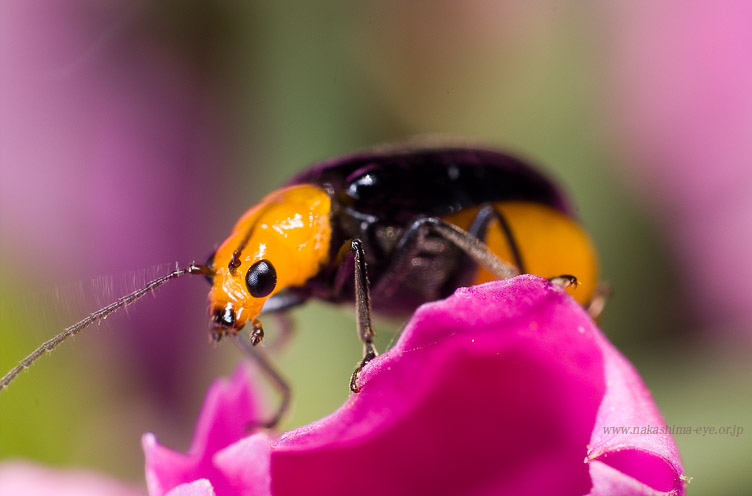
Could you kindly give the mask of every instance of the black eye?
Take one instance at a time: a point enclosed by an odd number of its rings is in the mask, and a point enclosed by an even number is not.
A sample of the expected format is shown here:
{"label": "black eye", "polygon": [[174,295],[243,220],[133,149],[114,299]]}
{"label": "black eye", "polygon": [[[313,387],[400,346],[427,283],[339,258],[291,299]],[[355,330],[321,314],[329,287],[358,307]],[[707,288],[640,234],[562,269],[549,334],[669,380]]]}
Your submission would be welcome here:
{"label": "black eye", "polygon": [[250,293],[254,297],[259,298],[267,296],[273,291],[276,285],[277,278],[276,271],[272,265],[268,260],[262,259],[251,266],[246,275],[246,284]]}
{"label": "black eye", "polygon": [[[214,260],[216,252],[210,254],[205,263],[205,266],[213,271],[214,267]],[[210,285],[213,285],[213,277],[208,274],[204,276]]]}

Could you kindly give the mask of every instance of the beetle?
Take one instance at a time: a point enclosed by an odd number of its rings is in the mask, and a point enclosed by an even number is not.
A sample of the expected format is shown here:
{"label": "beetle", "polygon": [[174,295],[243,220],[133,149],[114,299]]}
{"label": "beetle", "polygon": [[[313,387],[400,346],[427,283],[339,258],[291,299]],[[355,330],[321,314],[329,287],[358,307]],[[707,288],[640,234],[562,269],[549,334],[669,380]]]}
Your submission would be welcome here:
{"label": "beetle", "polygon": [[[585,230],[578,224],[566,199],[552,182],[526,162],[500,151],[468,146],[414,146],[402,145],[372,149],[313,165],[270,194],[242,215],[229,235],[204,264],[191,263],[149,283],[142,288],[97,311],[43,344],[0,380],[0,390],[6,387],[20,372],[70,336],[173,279],[188,274],[204,275],[209,281],[210,337],[216,341],[229,336],[246,352],[256,359],[284,395],[281,407],[267,425],[276,424],[288,404],[289,390],[281,377],[254,347],[262,341],[265,332],[258,317],[263,313],[281,313],[314,298],[336,303],[356,301],[357,333],[363,345],[363,355],[350,378],[350,390],[359,393],[358,374],[377,355],[370,313],[409,315],[419,304],[449,296],[456,288],[525,273],[537,274],[561,285],[594,314],[600,311],[596,254]],[[251,330],[247,341],[240,338],[240,330],[250,323]]]}

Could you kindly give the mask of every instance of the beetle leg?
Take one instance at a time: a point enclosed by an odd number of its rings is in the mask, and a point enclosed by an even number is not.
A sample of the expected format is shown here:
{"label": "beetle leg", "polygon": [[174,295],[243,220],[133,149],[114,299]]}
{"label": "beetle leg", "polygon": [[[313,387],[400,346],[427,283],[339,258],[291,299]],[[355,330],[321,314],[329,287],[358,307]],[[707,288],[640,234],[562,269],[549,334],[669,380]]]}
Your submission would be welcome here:
{"label": "beetle leg", "polygon": [[579,282],[575,276],[569,274],[565,274],[555,277],[549,278],[549,282],[562,288],[563,289],[573,286],[575,287],[579,285]]}
{"label": "beetle leg", "polygon": [[[419,253],[422,243],[430,230],[439,235],[459,248],[469,257],[495,274],[501,279],[512,277],[520,273],[518,268],[504,262],[489,250],[486,244],[482,241],[489,224],[492,220],[498,220],[508,238],[513,253],[517,253],[516,244],[506,223],[501,215],[490,205],[486,205],[479,213],[473,222],[470,233],[437,218],[423,218],[415,220],[405,231],[393,251],[394,257],[388,265],[388,269],[383,273],[374,289],[374,294],[381,298],[390,296],[401,284],[413,259]],[[515,258],[520,258],[518,254]]]}
{"label": "beetle leg", "polygon": [[495,220],[499,225],[507,241],[514,260],[515,265],[520,273],[525,273],[524,265],[520,251],[513,234],[511,228],[502,213],[497,210],[492,204],[485,204],[479,211],[467,232],[479,240],[485,240],[490,223]]}
{"label": "beetle leg", "polygon": [[283,347],[288,342],[294,331],[294,327],[287,313],[288,310],[303,304],[309,299],[308,295],[295,292],[283,291],[270,297],[266,302],[261,312],[261,315],[272,314],[277,321],[277,325],[275,331],[275,337],[272,342],[266,341],[267,349],[273,350],[277,350]]}
{"label": "beetle leg", "polygon": [[357,324],[357,331],[360,339],[363,344],[363,358],[352,373],[350,381],[350,387],[351,391],[356,393],[361,390],[358,384],[358,376],[365,365],[378,355],[373,344],[373,340],[375,336],[371,321],[371,310],[370,293],[363,244],[360,239],[354,239],[350,241],[350,248],[354,256],[354,270]]}
{"label": "beetle leg", "polygon": [[248,425],[249,429],[256,427],[271,428],[275,426],[286,412],[289,406],[291,393],[289,386],[285,380],[277,371],[271,363],[263,349],[259,347],[255,347],[238,333],[230,336],[232,340],[241,351],[258,366],[271,382],[274,387],[278,390],[281,396],[280,404],[275,413],[269,418],[265,420],[260,420],[252,422]]}
{"label": "beetle leg", "polygon": [[[280,405],[270,419],[254,422],[248,425],[249,429],[255,427],[272,428],[278,423],[289,407],[291,392],[288,384],[271,363],[264,349],[257,347],[254,343],[254,336],[258,336],[258,330],[263,336],[263,331],[259,321],[254,321],[254,328],[249,342],[239,334],[231,335],[232,340],[240,350],[260,368],[280,394],[281,398]],[[293,330],[289,320],[284,312],[302,304],[308,299],[306,295],[284,291],[269,298],[262,309],[262,314],[274,314],[283,323],[280,327],[281,333],[279,338],[273,343],[271,347],[277,347],[287,339]]]}
{"label": "beetle leg", "polygon": [[452,224],[443,221],[437,218],[424,218],[414,222],[424,223],[433,231],[454,244],[470,257],[478,264],[486,268],[494,274],[500,279],[506,279],[518,275],[520,272],[518,268],[503,261],[490,251],[487,245],[482,241],[468,232]]}
{"label": "beetle leg", "polygon": [[378,299],[385,299],[392,295],[396,289],[400,286],[409,271],[410,264],[420,251],[421,246],[427,235],[427,230],[422,222],[414,222],[405,231],[400,238],[392,252],[392,257],[387,266],[388,267],[380,277],[373,289],[374,296]]}
{"label": "beetle leg", "polygon": [[[480,265],[485,267],[502,280],[519,274],[519,269],[501,260],[491,252],[483,241],[458,227],[436,218],[429,217],[415,220],[408,228],[396,246],[394,252],[398,258],[390,264],[390,268],[381,278],[377,291],[381,294],[394,289],[400,282],[406,272],[404,268],[413,258],[428,230],[432,231],[455,245]],[[359,392],[358,375],[365,365],[377,355],[373,342],[374,335],[370,315],[371,310],[369,286],[362,240],[352,239],[350,249],[354,255],[354,269],[358,334],[364,346],[363,358],[351,376],[350,387],[352,392]],[[346,249],[344,245],[340,253]]]}

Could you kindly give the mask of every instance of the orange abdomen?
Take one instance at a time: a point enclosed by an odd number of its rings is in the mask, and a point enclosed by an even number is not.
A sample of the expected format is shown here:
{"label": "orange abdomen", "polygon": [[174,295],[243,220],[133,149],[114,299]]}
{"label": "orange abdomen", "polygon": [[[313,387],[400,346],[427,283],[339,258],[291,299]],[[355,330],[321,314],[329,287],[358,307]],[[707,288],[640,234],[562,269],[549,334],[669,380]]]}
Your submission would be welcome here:
{"label": "orange abdomen", "polygon": [[[501,214],[506,222],[522,262],[521,271],[549,278],[567,274],[575,276],[580,284],[576,287],[571,287],[566,290],[579,302],[584,305],[590,301],[598,280],[598,272],[596,254],[590,239],[582,228],[571,218],[559,211],[539,203],[513,201],[492,203],[494,207]],[[515,265],[515,259],[510,241],[497,221],[491,221],[483,240],[495,254],[508,263]],[[479,210],[478,206],[444,217],[444,220],[464,229],[469,229]],[[490,281],[496,278],[484,268],[479,268],[473,280],[474,284]]]}

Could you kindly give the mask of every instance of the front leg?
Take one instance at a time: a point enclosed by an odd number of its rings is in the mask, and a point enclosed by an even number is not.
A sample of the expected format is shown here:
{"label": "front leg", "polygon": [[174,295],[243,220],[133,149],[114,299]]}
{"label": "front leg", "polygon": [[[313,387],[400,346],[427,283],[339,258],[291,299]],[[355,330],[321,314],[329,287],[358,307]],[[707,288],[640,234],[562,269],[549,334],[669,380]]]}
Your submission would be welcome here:
{"label": "front leg", "polygon": [[[257,319],[253,319],[251,323],[252,330],[247,340],[237,333],[230,336],[237,347],[260,368],[261,372],[269,379],[272,385],[280,394],[281,400],[279,405],[271,417],[264,420],[258,420],[248,425],[249,430],[258,427],[271,428],[275,427],[284,415],[290,405],[291,391],[286,381],[279,373],[269,359],[264,350],[257,346],[263,340],[264,332],[261,322]],[[277,294],[269,298],[262,310],[261,314],[274,314],[283,319],[286,311],[303,303],[309,298],[305,295],[293,293],[286,291]],[[281,332],[283,341],[291,333],[291,327],[287,320],[282,320]]]}
{"label": "front leg", "polygon": [[354,256],[354,269],[356,308],[357,329],[358,335],[363,345],[363,358],[357,366],[351,376],[350,383],[350,390],[355,393],[360,392],[361,388],[358,384],[358,378],[361,371],[366,364],[378,355],[373,344],[373,340],[375,336],[371,320],[371,312],[370,291],[367,273],[363,244],[360,239],[354,239],[350,241],[350,249]]}
{"label": "front leg", "polygon": [[267,339],[266,343],[270,350],[277,350],[283,348],[290,339],[293,334],[294,328],[293,324],[288,314],[288,310],[298,307],[307,301],[311,297],[308,293],[301,291],[292,291],[288,289],[274,295],[269,298],[262,309],[261,315],[272,315],[276,321],[276,327],[275,338],[270,344]]}
{"label": "front leg", "polygon": [[229,336],[237,347],[251,360],[258,366],[263,374],[270,380],[272,385],[280,394],[281,400],[279,405],[271,417],[248,424],[248,428],[252,429],[257,427],[272,428],[276,426],[287,411],[290,404],[291,394],[290,388],[286,381],[279,373],[269,360],[263,349],[254,345],[251,341],[245,339],[239,334],[234,334]]}

